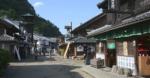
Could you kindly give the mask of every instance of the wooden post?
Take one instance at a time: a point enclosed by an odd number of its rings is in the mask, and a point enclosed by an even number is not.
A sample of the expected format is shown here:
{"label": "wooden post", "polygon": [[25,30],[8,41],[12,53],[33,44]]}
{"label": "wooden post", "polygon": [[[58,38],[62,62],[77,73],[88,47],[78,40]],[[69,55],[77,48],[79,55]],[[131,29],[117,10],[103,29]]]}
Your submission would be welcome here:
{"label": "wooden post", "polygon": [[74,49],[74,57],[77,57],[77,49],[75,44]]}
{"label": "wooden post", "polygon": [[65,50],[64,58],[67,58],[67,55],[71,42],[68,42],[67,46]]}
{"label": "wooden post", "polygon": [[134,54],[135,62],[135,71],[132,73],[136,76],[140,75],[138,73],[138,57],[137,48],[137,44],[136,46],[137,42],[136,40],[133,40],[133,45],[135,48]]}
{"label": "wooden post", "polygon": [[20,53],[19,52],[19,47],[17,50],[17,46],[14,46],[14,50],[16,53],[19,61],[21,61]]}

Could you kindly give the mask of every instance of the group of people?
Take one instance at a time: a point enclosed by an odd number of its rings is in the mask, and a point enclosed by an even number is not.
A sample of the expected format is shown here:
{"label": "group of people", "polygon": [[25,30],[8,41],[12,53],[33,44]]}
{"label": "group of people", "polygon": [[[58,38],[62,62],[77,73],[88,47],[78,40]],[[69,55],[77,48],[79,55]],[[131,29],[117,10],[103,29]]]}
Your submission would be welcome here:
{"label": "group of people", "polygon": [[33,56],[34,54],[34,59],[37,60],[38,59],[38,55],[42,55],[45,56],[47,52],[48,54],[50,57],[50,59],[55,50],[53,46],[47,46],[49,47],[45,46],[45,48],[43,45],[43,47],[35,45],[32,47]]}

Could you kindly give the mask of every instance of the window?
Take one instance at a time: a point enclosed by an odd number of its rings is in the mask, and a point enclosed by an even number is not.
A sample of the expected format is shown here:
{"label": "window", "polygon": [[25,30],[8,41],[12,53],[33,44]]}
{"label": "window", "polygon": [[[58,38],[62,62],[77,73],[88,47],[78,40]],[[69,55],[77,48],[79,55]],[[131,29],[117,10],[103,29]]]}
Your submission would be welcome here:
{"label": "window", "polygon": [[100,53],[104,53],[105,51],[105,44],[101,42],[100,41],[99,45],[98,49],[99,48],[98,52]]}
{"label": "window", "polygon": [[130,56],[134,55],[135,49],[136,51],[135,42],[133,41],[128,41],[128,55],[132,55]]}
{"label": "window", "polygon": [[119,0],[121,6],[122,5],[124,4],[127,3],[128,0]]}
{"label": "window", "polygon": [[116,47],[117,53],[119,55],[123,55],[123,42],[116,42],[117,49]]}
{"label": "window", "polygon": [[117,47],[117,51],[118,55],[125,56],[133,56],[136,48],[135,49],[134,42],[135,41],[121,41],[123,42],[118,42],[116,43]]}
{"label": "window", "polygon": [[111,8],[114,9],[115,9],[115,0],[111,0]]}

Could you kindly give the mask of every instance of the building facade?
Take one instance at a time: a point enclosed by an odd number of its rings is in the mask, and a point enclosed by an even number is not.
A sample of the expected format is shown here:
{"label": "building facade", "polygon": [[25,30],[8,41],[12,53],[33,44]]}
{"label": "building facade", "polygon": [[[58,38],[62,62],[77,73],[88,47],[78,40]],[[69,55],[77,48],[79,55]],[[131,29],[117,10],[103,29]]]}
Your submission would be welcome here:
{"label": "building facade", "polygon": [[[150,68],[148,63],[150,55],[149,57],[150,51],[149,53],[150,48],[148,42],[149,44],[149,31],[150,23],[149,25],[150,10],[149,5],[150,7],[150,1],[148,0],[104,0],[103,2],[98,4],[98,7],[103,9],[103,12],[108,13],[110,13],[114,15],[114,22],[112,25],[112,27],[101,30],[97,32],[99,34],[95,35],[92,35],[101,41],[106,41],[107,52],[110,51],[109,53],[112,53],[112,56],[116,57],[116,64],[114,62],[114,64],[121,68],[127,68],[132,70],[133,74],[145,76],[150,75],[150,72],[148,71]],[[114,51],[114,52],[112,51],[113,49]]]}

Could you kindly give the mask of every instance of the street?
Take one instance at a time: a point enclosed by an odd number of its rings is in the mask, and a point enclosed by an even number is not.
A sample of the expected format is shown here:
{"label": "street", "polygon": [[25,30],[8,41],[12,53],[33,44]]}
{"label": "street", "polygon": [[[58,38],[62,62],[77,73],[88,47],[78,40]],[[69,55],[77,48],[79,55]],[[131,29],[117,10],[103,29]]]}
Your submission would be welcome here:
{"label": "street", "polygon": [[63,59],[61,57],[57,56],[53,56],[52,58],[48,58],[48,56],[40,56],[38,59],[38,61],[30,60],[29,60],[22,62],[14,62],[10,63],[10,65],[7,70],[5,75],[4,78],[95,78],[90,75],[84,72],[80,69],[81,67],[81,66],[73,64],[73,62],[69,60]]}

